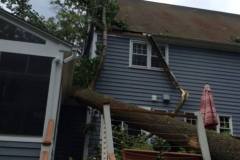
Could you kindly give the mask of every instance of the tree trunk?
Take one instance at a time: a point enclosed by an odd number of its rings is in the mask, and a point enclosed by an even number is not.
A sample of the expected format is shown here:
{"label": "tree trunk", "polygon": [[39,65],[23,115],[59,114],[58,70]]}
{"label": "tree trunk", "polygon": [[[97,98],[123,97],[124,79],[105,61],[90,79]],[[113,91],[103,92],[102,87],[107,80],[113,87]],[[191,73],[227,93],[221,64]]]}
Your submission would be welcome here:
{"label": "tree trunk", "polygon": [[[110,104],[112,117],[118,119],[136,122],[137,120],[137,126],[141,128],[159,136],[163,138],[169,139],[174,138],[180,138],[185,140],[185,144],[197,150],[199,147],[196,137],[196,128],[194,126],[178,120],[177,119],[170,116],[165,115],[161,115],[153,111],[149,111],[138,107],[134,105],[129,104],[116,100],[111,97],[102,95],[93,91],[89,89],[84,90],[78,90],[74,92],[74,96],[80,103],[84,103],[97,109],[101,111],[104,104]],[[238,160],[240,156],[240,141],[230,136],[226,135],[217,134],[216,132],[212,131],[207,131],[207,135],[211,154],[213,160]],[[161,134],[164,133],[176,133],[176,135],[172,134]]]}
{"label": "tree trunk", "polygon": [[106,4],[103,4],[102,13],[102,26],[103,30],[102,31],[102,48],[101,52],[99,56],[99,63],[97,67],[95,76],[92,81],[90,85],[90,88],[94,90],[95,90],[96,83],[99,76],[100,76],[101,72],[104,62],[106,56],[107,42],[107,33],[108,27],[107,29],[106,13]]}

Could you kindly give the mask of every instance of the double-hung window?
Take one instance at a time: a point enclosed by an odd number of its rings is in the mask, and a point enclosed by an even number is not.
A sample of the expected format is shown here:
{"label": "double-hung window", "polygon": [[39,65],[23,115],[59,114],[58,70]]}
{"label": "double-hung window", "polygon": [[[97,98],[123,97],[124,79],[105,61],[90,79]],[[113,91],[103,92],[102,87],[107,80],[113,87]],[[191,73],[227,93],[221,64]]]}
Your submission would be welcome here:
{"label": "double-hung window", "polygon": [[[194,113],[185,112],[185,115],[189,116],[188,115],[190,116],[185,118],[184,117],[184,121],[190,124],[195,125],[197,124],[197,118],[195,117],[194,116]],[[189,117],[192,116],[193,116],[193,117]]]}
{"label": "double-hung window", "polygon": [[[130,43],[130,66],[132,67],[136,67],[150,69],[158,68],[158,70],[161,66],[157,53],[157,51],[151,47],[151,46],[148,42],[144,41],[135,40],[131,40]],[[161,45],[163,46],[160,46],[161,53],[163,53],[163,56],[167,63],[168,63],[167,61],[168,57],[167,56],[168,54],[166,53],[167,49],[166,45]]]}
{"label": "double-hung window", "polygon": [[220,133],[224,133],[232,135],[233,131],[232,124],[232,120],[231,116],[219,115],[219,123],[217,127],[217,132]]}
{"label": "double-hung window", "polygon": [[132,54],[132,65],[137,66],[146,66],[147,68],[148,63],[147,65],[148,57],[148,47],[146,43],[145,42],[137,41],[133,41],[132,44],[132,50],[131,48]]}

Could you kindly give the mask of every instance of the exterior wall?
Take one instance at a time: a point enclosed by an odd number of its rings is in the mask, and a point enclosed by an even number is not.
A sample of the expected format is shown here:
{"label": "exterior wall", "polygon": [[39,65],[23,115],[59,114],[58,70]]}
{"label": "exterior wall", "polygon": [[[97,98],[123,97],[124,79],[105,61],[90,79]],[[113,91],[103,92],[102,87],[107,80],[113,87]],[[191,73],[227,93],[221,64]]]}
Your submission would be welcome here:
{"label": "exterior wall", "polygon": [[[209,83],[213,91],[215,103],[218,114],[223,114],[232,116],[234,136],[240,135],[240,112],[239,107],[240,101],[239,96],[240,98],[240,69],[239,71],[240,65],[240,54],[236,53],[223,52],[219,51],[169,45],[169,65],[181,85],[191,93],[188,101],[183,107],[183,111],[191,112],[198,111],[203,87],[205,83]],[[136,39],[125,36],[120,37],[114,36],[109,36],[107,54],[105,64],[101,75],[97,84],[97,90],[102,93],[112,96],[116,99],[141,106],[155,107],[171,111],[174,109],[179,99],[179,93],[168,81],[164,72],[160,70],[158,71],[154,70],[130,68],[129,65],[129,49],[130,39]],[[165,93],[170,94],[171,100],[169,104],[164,104],[162,101],[162,95]],[[158,95],[160,101],[156,102],[151,102],[151,95]]]}
{"label": "exterior wall", "polygon": [[[178,93],[168,80],[163,71],[158,70],[138,69],[129,67],[129,49],[130,41],[129,37],[114,37],[110,36],[108,43],[107,54],[103,70],[99,79],[97,83],[97,90],[105,94],[112,96],[117,99],[130,103],[135,104],[142,106],[153,107],[164,109],[174,108],[179,98]],[[168,104],[163,104],[162,99],[162,95],[166,93],[171,95],[171,102]],[[160,100],[157,102],[153,102],[151,99],[152,95],[158,95]]]}
{"label": "exterior wall", "polygon": [[41,145],[40,143],[24,142],[14,142],[4,141],[0,141],[0,160],[39,160],[40,151],[41,147]]}
{"label": "exterior wall", "polygon": [[183,86],[190,91],[190,97],[185,106],[184,105],[184,110],[189,111],[195,111],[199,109],[200,99],[202,92],[203,87],[205,83],[209,83],[211,86],[213,92],[215,105],[217,110],[217,113],[232,116],[233,126],[233,132],[235,136],[240,136],[240,109],[239,111],[240,103],[240,69],[239,71],[240,65],[240,53],[223,52],[211,50],[191,48],[172,46],[170,49],[170,66],[172,70],[176,77]]}

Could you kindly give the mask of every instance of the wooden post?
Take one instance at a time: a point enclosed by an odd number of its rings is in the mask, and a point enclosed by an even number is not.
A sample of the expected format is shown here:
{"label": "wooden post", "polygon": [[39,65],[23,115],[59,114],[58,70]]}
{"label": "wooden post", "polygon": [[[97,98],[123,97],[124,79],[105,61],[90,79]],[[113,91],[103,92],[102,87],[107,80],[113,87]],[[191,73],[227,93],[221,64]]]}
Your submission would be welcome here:
{"label": "wooden post", "polygon": [[206,132],[203,121],[202,116],[203,115],[199,112],[194,113],[196,114],[197,118],[197,129],[199,141],[200,146],[202,154],[203,160],[211,160],[210,152],[209,149],[208,142],[206,134]]}
{"label": "wooden post", "polygon": [[47,146],[52,144],[53,135],[54,129],[54,123],[53,119],[49,119],[48,122],[47,129],[44,137],[43,144],[43,145]]}
{"label": "wooden post", "polygon": [[112,128],[111,119],[110,110],[110,106],[109,104],[105,104],[103,107],[103,116],[106,129],[106,137],[107,143],[106,141],[107,147],[107,159],[110,160],[115,160],[114,149],[113,143]]}
{"label": "wooden post", "polygon": [[48,159],[49,155],[49,152],[47,151],[42,151],[40,156],[40,160],[50,160]]}
{"label": "wooden post", "polygon": [[101,138],[101,146],[102,150],[101,155],[101,160],[107,160],[107,141],[106,132],[106,128],[103,115],[101,115],[101,131],[100,129],[101,134],[100,132]]}

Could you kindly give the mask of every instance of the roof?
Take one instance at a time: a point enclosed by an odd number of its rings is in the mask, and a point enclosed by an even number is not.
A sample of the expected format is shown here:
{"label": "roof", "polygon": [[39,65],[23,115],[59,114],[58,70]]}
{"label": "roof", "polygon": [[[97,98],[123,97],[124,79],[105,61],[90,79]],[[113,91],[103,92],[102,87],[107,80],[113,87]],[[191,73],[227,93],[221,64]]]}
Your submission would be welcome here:
{"label": "roof", "polygon": [[0,9],[0,15],[1,15],[10,19],[11,19],[22,26],[27,28],[33,31],[34,32],[39,34],[46,38],[55,42],[58,43],[62,44],[68,47],[72,47],[72,44],[69,43],[65,41],[60,39],[52,34],[47,32],[40,29],[36,26],[33,25],[25,21],[21,18],[10,13],[1,8]]}
{"label": "roof", "polygon": [[180,38],[193,40],[197,40],[211,42],[221,43],[233,45],[240,45],[236,42],[240,40],[240,20],[240,15],[226,13],[214,11],[192,8],[180,6],[164,4],[153,2],[149,2],[141,0],[119,0],[119,4],[120,10],[117,16],[117,19],[126,22],[128,26],[128,31],[134,32],[147,33],[155,35],[159,35],[163,36]]}

